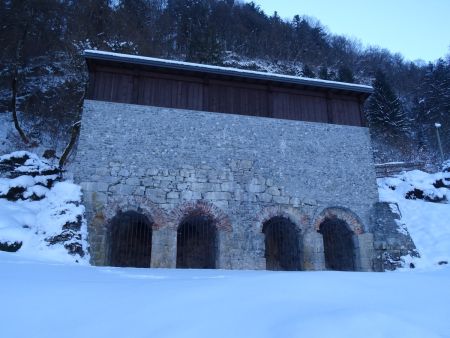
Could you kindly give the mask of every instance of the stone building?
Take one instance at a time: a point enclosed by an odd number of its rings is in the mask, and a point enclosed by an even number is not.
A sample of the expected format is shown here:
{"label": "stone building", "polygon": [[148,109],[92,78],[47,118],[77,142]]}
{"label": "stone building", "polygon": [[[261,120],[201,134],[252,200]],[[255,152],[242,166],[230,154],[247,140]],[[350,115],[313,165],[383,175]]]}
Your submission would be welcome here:
{"label": "stone building", "polygon": [[362,105],[373,88],[366,86],[241,70],[96,51],[85,51],[90,77],[88,97],[85,101],[76,159],[76,180],[82,185],[87,212],[89,237],[92,263],[98,265],[149,267],[296,270],[344,270],[373,271],[375,257],[373,240],[374,212],[378,199],[369,133],[364,124]]}

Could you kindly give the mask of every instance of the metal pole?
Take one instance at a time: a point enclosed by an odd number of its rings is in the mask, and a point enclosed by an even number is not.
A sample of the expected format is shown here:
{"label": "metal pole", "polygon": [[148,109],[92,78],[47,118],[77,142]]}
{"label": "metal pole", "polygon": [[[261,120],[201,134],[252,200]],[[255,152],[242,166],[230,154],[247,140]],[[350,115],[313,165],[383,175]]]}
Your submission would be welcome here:
{"label": "metal pole", "polygon": [[440,123],[435,123],[437,139],[438,141],[438,145],[441,157],[442,162],[444,161],[444,157],[443,152],[442,145],[439,132],[439,127],[440,129],[441,125]]}

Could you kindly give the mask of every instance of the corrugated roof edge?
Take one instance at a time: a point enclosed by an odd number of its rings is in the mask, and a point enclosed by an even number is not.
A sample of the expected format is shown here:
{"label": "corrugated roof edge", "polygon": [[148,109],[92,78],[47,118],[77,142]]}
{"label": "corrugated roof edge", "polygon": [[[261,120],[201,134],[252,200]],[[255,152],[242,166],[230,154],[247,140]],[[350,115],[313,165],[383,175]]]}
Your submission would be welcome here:
{"label": "corrugated roof edge", "polygon": [[357,92],[369,94],[373,92],[373,87],[365,85],[348,83],[333,81],[292,76],[233,68],[185,62],[133,55],[95,50],[84,50],[84,57],[88,59],[96,59],[100,60],[121,62],[175,69],[203,72],[222,75],[237,76],[250,78],[254,79],[275,81],[309,86],[327,88]]}

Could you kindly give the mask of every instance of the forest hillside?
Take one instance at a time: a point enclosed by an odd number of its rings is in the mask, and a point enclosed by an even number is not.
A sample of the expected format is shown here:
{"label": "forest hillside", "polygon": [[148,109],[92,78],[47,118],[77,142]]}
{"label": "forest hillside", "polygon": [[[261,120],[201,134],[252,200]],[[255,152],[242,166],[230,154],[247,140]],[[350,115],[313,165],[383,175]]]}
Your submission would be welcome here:
{"label": "forest hillside", "polygon": [[[437,165],[443,161],[437,144],[436,122],[439,127],[444,157],[450,157],[450,54],[428,64],[421,61],[411,61],[380,47],[363,47],[360,42],[330,32],[316,20],[302,13],[301,5],[295,5],[293,18],[282,18],[276,13],[265,13],[257,4],[231,0],[83,0],[47,0],[0,1],[0,56],[2,66],[0,70],[0,123],[11,126],[0,146],[2,151],[12,151],[8,147],[19,144],[53,149],[59,152],[69,140],[72,124],[79,120],[87,79],[87,74],[82,52],[88,48],[279,73],[292,75],[374,85],[374,93],[366,103],[366,112],[372,134],[376,162],[403,161],[420,161]],[[23,129],[23,135],[19,134],[15,129]]]}

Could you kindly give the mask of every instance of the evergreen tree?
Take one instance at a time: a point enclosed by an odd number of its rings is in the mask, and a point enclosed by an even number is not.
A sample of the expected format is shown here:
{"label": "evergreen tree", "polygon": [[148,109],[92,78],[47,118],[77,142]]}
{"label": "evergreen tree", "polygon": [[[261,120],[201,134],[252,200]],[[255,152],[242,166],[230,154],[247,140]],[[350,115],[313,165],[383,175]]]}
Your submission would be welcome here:
{"label": "evergreen tree", "polygon": [[436,65],[430,65],[424,80],[424,86],[423,90],[426,115],[429,120],[434,123],[437,122],[450,122],[450,64],[446,64],[446,62],[441,59],[437,61]]}
{"label": "evergreen tree", "polygon": [[173,0],[168,2],[168,11],[172,17],[175,25],[175,40],[178,53],[184,55],[186,60],[195,62],[216,64],[221,63],[222,52],[222,48],[216,28],[211,19],[212,7],[211,9],[212,2],[205,0]]}
{"label": "evergreen tree", "polygon": [[436,148],[436,139],[435,122],[441,125],[440,131],[443,149],[446,154],[450,153],[450,65],[442,60],[438,60],[435,65],[431,64],[428,66],[428,70],[425,76],[421,90],[422,96],[421,102],[422,123],[422,127],[432,150]]}
{"label": "evergreen tree", "polygon": [[302,70],[302,76],[305,77],[311,78],[315,78],[316,76],[312,69],[306,64],[304,64]]}
{"label": "evergreen tree", "polygon": [[355,81],[352,70],[349,67],[345,66],[341,66],[340,68],[339,66],[337,80],[341,82],[354,83]]}
{"label": "evergreen tree", "polygon": [[373,85],[374,91],[367,103],[367,116],[370,127],[385,132],[389,135],[394,135],[405,134],[409,131],[410,121],[400,99],[394,92],[385,75],[382,71],[377,71]]}
{"label": "evergreen tree", "polygon": [[319,68],[318,77],[321,79],[326,80],[330,80],[330,75],[327,67],[326,66],[322,66]]}

